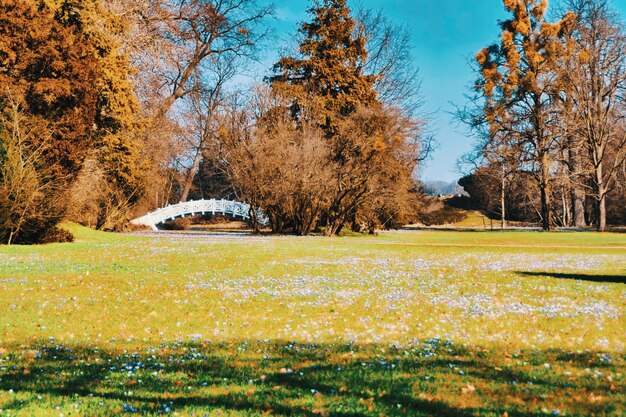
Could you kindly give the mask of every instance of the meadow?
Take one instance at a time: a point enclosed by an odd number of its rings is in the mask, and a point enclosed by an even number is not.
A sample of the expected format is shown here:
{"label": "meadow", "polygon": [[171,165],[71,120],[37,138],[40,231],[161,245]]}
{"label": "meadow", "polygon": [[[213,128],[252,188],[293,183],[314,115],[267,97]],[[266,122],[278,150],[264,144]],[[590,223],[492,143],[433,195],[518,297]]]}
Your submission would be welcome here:
{"label": "meadow", "polygon": [[28,247],[0,246],[0,416],[102,416],[107,415],[250,416],[273,415],[331,416],[460,416],[623,415],[626,411],[626,234],[505,232],[411,231],[388,232],[375,237],[322,238],[178,235],[164,237],[106,234],[68,225],[78,238],[76,243]]}

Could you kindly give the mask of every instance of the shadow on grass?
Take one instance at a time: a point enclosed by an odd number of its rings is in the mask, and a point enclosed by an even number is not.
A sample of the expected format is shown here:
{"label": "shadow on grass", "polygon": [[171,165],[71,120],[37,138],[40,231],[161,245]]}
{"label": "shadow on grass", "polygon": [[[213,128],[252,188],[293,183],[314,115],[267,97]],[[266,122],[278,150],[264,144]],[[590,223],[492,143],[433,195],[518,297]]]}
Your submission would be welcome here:
{"label": "shadow on grass", "polygon": [[544,277],[548,277],[560,279],[565,279],[586,281],[604,283],[617,283],[626,284],[626,275],[615,275],[593,274],[560,273],[537,271],[516,271],[516,274],[524,276],[537,277],[541,276]]}
{"label": "shadow on grass", "polygon": [[[121,413],[151,415],[168,414],[174,412],[203,415],[207,412],[230,411],[245,415],[281,415],[350,417],[355,416],[465,416],[484,415],[537,416],[558,408],[569,415],[609,414],[626,406],[626,398],[610,382],[590,377],[568,377],[601,369],[602,375],[625,373],[624,358],[589,352],[583,354],[560,351],[507,352],[458,347],[438,340],[429,340],[405,349],[376,345],[307,345],[290,342],[182,343],[140,349],[135,352],[108,350],[93,346],[67,346],[42,341],[30,345],[8,346],[0,362],[0,405],[5,411],[38,408],[56,411],[59,403],[79,402],[77,411],[92,415],[117,415]],[[27,398],[3,403],[2,394],[11,391]],[[587,396],[590,392],[605,399],[601,402],[589,402]],[[557,365],[561,370],[555,373],[546,363]],[[566,411],[562,407],[569,402],[570,406]]]}

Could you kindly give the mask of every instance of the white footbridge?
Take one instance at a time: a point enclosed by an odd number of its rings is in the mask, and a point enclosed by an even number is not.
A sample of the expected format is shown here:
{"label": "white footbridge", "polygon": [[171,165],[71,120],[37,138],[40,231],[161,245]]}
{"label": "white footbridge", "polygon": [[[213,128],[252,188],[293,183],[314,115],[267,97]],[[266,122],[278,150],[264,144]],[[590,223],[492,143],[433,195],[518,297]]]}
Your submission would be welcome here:
{"label": "white footbridge", "polygon": [[[218,214],[227,215],[247,221],[250,220],[251,206],[246,203],[235,201],[220,199],[199,200],[189,201],[167,206],[148,213],[141,217],[131,220],[132,224],[151,227],[153,230],[157,230],[157,225],[166,221],[181,217],[192,216],[198,214]],[[268,224],[268,218],[262,211],[255,209],[258,223],[264,226]]]}

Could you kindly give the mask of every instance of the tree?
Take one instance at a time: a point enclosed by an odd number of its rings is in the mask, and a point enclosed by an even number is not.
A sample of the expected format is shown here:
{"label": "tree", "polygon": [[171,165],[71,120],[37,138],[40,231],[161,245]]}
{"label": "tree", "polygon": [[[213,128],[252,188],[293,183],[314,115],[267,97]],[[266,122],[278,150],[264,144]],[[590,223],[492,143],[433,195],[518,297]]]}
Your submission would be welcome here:
{"label": "tree", "polygon": [[40,11],[31,1],[8,1],[0,3],[0,37],[3,41],[0,46],[0,85],[9,86],[13,94],[23,96],[22,111],[42,118],[55,125],[54,144],[46,151],[45,160],[61,175],[76,174],[80,168],[81,162],[93,144],[93,125],[96,120],[98,98],[94,86],[101,74],[98,64],[90,49],[86,38],[70,20],[64,25],[64,13],[57,13],[44,5]]}
{"label": "tree", "polygon": [[144,30],[152,36],[166,44],[164,49],[167,53],[156,58],[162,61],[160,66],[165,69],[164,76],[166,91],[164,98],[157,108],[156,118],[165,116],[177,100],[190,94],[198,86],[192,81],[202,79],[196,75],[208,61],[218,59],[223,56],[252,56],[259,41],[266,35],[261,26],[263,19],[272,13],[273,6],[257,5],[256,0],[156,0],[144,8],[140,8],[136,11],[144,25]]}
{"label": "tree", "polygon": [[418,208],[421,203],[418,185],[414,177],[416,166],[416,156],[419,152],[421,144],[420,140],[421,126],[405,116],[400,109],[391,107],[369,113],[363,110],[349,119],[355,123],[350,130],[353,135],[361,135],[364,142],[359,151],[363,157],[367,156],[362,166],[370,167],[360,174],[366,179],[366,191],[357,207],[356,218],[352,225],[354,230],[366,229],[370,234],[374,234],[376,228],[395,228],[415,220]]}
{"label": "tree", "polygon": [[312,16],[312,22],[302,24],[300,31],[304,37],[299,48],[301,58],[283,57],[275,64],[274,71],[278,74],[270,78],[273,89],[280,91],[282,95],[293,98],[294,102],[292,108],[295,118],[299,109],[298,101],[310,97],[315,97],[313,104],[319,106],[319,122],[329,140],[337,136],[339,119],[348,116],[361,107],[377,105],[376,92],[373,87],[377,76],[363,74],[366,57],[366,39],[362,36],[354,36],[356,22],[351,16],[345,0],[317,0],[308,11]]}
{"label": "tree", "polygon": [[[207,98],[207,92],[223,91],[224,74],[232,75],[237,65],[254,56],[257,47],[266,34],[262,21],[272,13],[272,7],[253,0],[157,0],[139,2],[126,0],[107,1],[107,9],[128,21],[132,35],[125,38],[125,47],[129,52],[138,71],[135,77],[136,89],[143,103],[142,114],[145,118],[145,129],[141,137],[144,151],[141,156],[146,170],[143,181],[147,189],[138,207],[148,210],[188,194],[202,157],[197,141],[181,140],[181,132],[187,130],[186,135],[202,139],[204,129],[193,131],[192,114],[198,116],[199,103],[196,99],[202,96]],[[214,102],[203,110],[208,110],[222,98],[217,95],[209,99]],[[232,67],[227,72],[223,71],[230,63]],[[182,173],[171,167],[178,165]],[[187,124],[178,121],[187,120]]]}
{"label": "tree", "polygon": [[485,118],[480,120],[489,126],[491,138],[503,132],[515,134],[520,143],[522,164],[530,167],[535,174],[541,193],[542,227],[547,230],[553,228],[551,193],[551,169],[554,163],[553,154],[561,143],[555,115],[560,92],[555,76],[557,61],[568,53],[564,39],[571,34],[576,18],[573,13],[568,13],[557,23],[549,23],[544,20],[548,4],[547,0],[504,0],[504,6],[512,14],[512,18],[501,23],[502,31],[501,42],[483,49],[475,56],[480,69],[480,78],[475,86],[484,99],[483,111]]}
{"label": "tree", "polygon": [[[126,56],[112,34],[123,30],[123,24],[101,8],[96,0],[64,0],[56,2],[8,1],[0,3],[0,37],[3,41],[0,46],[0,82],[16,96],[22,97],[21,111],[54,127],[51,131],[50,145],[45,148],[42,159],[58,181],[62,181],[65,187],[58,187],[57,192],[68,189],[79,173],[87,157],[95,157],[106,172],[106,181],[118,188],[127,196],[136,192],[139,167],[138,160],[138,144],[135,139],[135,116],[137,108],[133,91],[129,79],[130,68]],[[54,206],[61,211],[54,216],[59,218],[63,212],[63,206]]]}
{"label": "tree", "polygon": [[[489,194],[488,204],[482,197],[482,207],[489,207],[487,211],[499,214],[501,221],[501,228],[506,229],[507,213],[507,201],[508,189],[513,177],[520,166],[519,155],[519,141],[514,133],[503,131],[493,132],[489,129],[485,129],[484,123],[473,123],[466,119],[478,139],[472,151],[462,156],[458,163],[461,170],[466,171],[467,167],[476,172],[480,169],[479,182],[492,190],[497,188],[499,196],[499,211],[492,207],[491,199],[496,197]],[[460,117],[469,117],[470,113],[465,110],[461,112]],[[468,185],[469,174],[464,181],[463,186]],[[490,186],[493,182],[498,183],[497,187]],[[473,184],[472,190],[477,190],[476,184]],[[479,193],[474,191],[475,195]]]}
{"label": "tree", "polygon": [[[329,203],[328,193],[334,186],[334,164],[330,157],[330,149],[323,132],[317,125],[316,119],[309,114],[301,114],[298,124],[291,118],[287,106],[280,102],[281,98],[261,88],[257,93],[256,101],[257,120],[261,121],[256,126],[243,122],[250,119],[250,114],[244,110],[233,114],[235,123],[230,123],[228,129],[223,129],[223,141],[226,145],[226,168],[230,179],[240,198],[263,210],[269,217],[271,227],[274,232],[283,232],[290,227],[297,235],[308,235]],[[248,129],[240,128],[249,125]]]}
{"label": "tree", "polygon": [[360,6],[355,11],[356,28],[358,36],[366,40],[365,48],[368,53],[364,63],[364,73],[377,75],[374,88],[377,93],[377,99],[387,105],[401,109],[404,115],[424,125],[426,121],[423,112],[423,98],[421,88],[421,80],[419,68],[415,64],[410,32],[407,26],[393,22],[385,15],[383,10],[376,10]]}
{"label": "tree", "polygon": [[[380,217],[372,214],[374,210],[398,211],[389,210],[390,196],[403,195],[403,187],[414,188],[410,179],[416,164],[417,150],[413,145],[420,142],[421,124],[401,112],[394,105],[385,105],[377,97],[376,85],[383,75],[388,76],[389,72],[374,74],[367,73],[368,61],[367,40],[363,28],[358,26],[344,0],[316,0],[310,9],[311,21],[302,24],[300,31],[302,38],[299,49],[299,57],[283,56],[274,67],[275,75],[269,79],[273,92],[288,99],[287,106],[294,122],[298,123],[304,114],[315,115],[318,126],[322,129],[330,151],[330,164],[333,168],[333,188],[328,189],[328,204],[321,216],[327,236],[337,234],[348,223],[359,229],[360,218],[367,224]],[[386,71],[388,66],[383,65],[386,46],[380,46],[379,63],[371,61],[370,69]],[[401,88],[396,96],[389,87],[389,97],[399,98]]]}
{"label": "tree", "polygon": [[91,49],[96,57],[102,72],[94,87],[98,92],[95,143],[85,158],[88,166],[84,165],[79,175],[94,169],[102,172],[101,176],[82,175],[82,180],[89,178],[98,180],[85,185],[100,191],[100,198],[93,202],[89,201],[96,196],[86,196],[88,200],[80,200],[72,195],[72,205],[79,206],[85,204],[96,208],[96,228],[101,229],[120,229],[125,227],[131,215],[131,207],[138,202],[144,191],[143,178],[145,174],[145,165],[141,159],[141,133],[143,126],[138,116],[139,108],[131,77],[134,70],[130,64],[130,54],[124,47],[123,39],[129,33],[129,25],[126,20],[112,12],[98,0],[65,0],[62,4],[62,8],[68,16],[66,20],[75,21],[82,29],[89,40]]}
{"label": "tree", "polygon": [[38,241],[59,219],[61,214],[58,188],[62,182],[49,167],[44,159],[52,144],[51,131],[43,119],[24,114],[22,100],[7,89],[1,96],[3,106],[0,112],[0,242],[9,244],[14,243],[32,243]]}
{"label": "tree", "polygon": [[564,63],[559,74],[567,99],[571,102],[570,111],[565,113],[571,133],[577,141],[586,151],[591,173],[591,189],[589,193],[596,202],[597,218],[597,229],[603,232],[606,228],[606,197],[616,185],[616,179],[620,169],[626,161],[626,136],[623,132],[626,124],[626,37],[623,26],[612,16],[606,1],[598,0],[573,0],[568,3],[577,14],[578,18],[573,38],[571,42],[572,53]]}
{"label": "tree", "polygon": [[[523,171],[516,171],[507,179],[505,196],[506,218],[510,221],[519,221],[535,223],[540,222],[541,216],[538,185],[530,173]],[[501,186],[500,175],[501,167],[496,164],[486,163],[475,169],[472,173],[461,178],[458,182],[470,196],[473,205],[492,218],[501,218]]]}
{"label": "tree", "polygon": [[345,224],[352,224],[354,230],[360,230],[360,218],[364,218],[368,229],[372,230],[372,221],[379,219],[379,208],[388,213],[392,211],[389,206],[394,201],[397,210],[412,202],[410,191],[416,188],[412,175],[415,169],[419,143],[419,127],[401,113],[398,109],[381,107],[376,109],[362,108],[341,122],[340,132],[332,150],[334,160],[339,162],[335,170],[336,185],[332,195],[332,203],[326,214],[326,234],[331,235],[338,233]]}
{"label": "tree", "polygon": [[499,167],[494,167],[487,164],[478,167],[471,173],[459,179],[458,184],[463,187],[464,191],[469,194],[474,206],[482,211],[489,216],[495,216],[500,214],[498,212],[499,202],[497,196],[501,193],[500,184],[497,172]]}
{"label": "tree", "polygon": [[186,168],[180,201],[187,201],[190,192],[195,178],[199,170],[203,157],[208,156],[209,148],[217,146],[219,141],[219,120],[220,112],[223,112],[223,106],[228,104],[224,91],[225,85],[235,74],[237,61],[229,60],[215,61],[215,66],[210,70],[213,75],[211,84],[198,89],[189,96],[189,110],[184,113],[188,117],[185,128],[189,152],[187,160],[191,161],[191,166]]}

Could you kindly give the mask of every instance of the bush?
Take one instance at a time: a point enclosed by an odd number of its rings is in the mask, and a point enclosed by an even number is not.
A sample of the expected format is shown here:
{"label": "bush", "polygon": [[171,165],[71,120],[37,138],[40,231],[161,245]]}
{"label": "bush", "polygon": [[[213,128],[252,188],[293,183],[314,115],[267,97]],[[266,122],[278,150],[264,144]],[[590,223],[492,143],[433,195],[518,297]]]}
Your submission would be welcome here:
{"label": "bush", "polygon": [[463,221],[467,216],[467,212],[445,206],[444,207],[430,212],[425,212],[420,215],[420,222],[427,226],[449,224],[457,223]]}
{"label": "bush", "polygon": [[53,227],[47,231],[39,241],[38,243],[44,244],[53,243],[69,243],[74,242],[74,235],[70,232],[64,229],[57,227]]}
{"label": "bush", "polygon": [[144,225],[139,225],[131,223],[128,223],[127,227],[129,232],[134,232],[149,231],[153,231],[153,230],[150,226]]}
{"label": "bush", "polygon": [[46,165],[46,152],[52,148],[50,141],[50,129],[42,120],[26,115],[21,108],[21,102],[10,95],[1,96],[0,90],[0,104],[4,104],[5,108],[0,108],[0,243],[37,244],[41,238],[59,222],[63,212],[62,198],[59,198],[61,185],[57,180],[52,169]]}
{"label": "bush", "polygon": [[54,243],[74,242],[74,237],[71,232],[65,230],[55,226],[53,222],[49,220],[44,221],[39,219],[41,221],[30,221],[22,227],[19,233],[14,236],[11,243],[21,245],[43,244]]}
{"label": "bush", "polygon": [[187,230],[190,226],[192,222],[190,218],[177,218],[172,220],[169,220],[160,225],[161,230],[179,231],[182,230]]}

